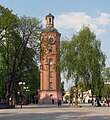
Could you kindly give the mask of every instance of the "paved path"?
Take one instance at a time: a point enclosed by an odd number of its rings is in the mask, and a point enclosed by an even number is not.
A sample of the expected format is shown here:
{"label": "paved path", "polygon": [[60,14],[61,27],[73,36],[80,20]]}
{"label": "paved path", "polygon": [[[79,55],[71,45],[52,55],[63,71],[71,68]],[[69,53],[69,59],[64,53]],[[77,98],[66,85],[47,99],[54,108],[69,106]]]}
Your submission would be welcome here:
{"label": "paved path", "polygon": [[71,106],[66,105],[60,106],[62,107],[58,107],[55,105],[30,105],[26,106],[23,106],[22,110],[18,105],[16,109],[0,109],[0,120],[110,120],[110,108],[106,107],[93,107],[86,105],[85,105],[81,108],[75,108]]}

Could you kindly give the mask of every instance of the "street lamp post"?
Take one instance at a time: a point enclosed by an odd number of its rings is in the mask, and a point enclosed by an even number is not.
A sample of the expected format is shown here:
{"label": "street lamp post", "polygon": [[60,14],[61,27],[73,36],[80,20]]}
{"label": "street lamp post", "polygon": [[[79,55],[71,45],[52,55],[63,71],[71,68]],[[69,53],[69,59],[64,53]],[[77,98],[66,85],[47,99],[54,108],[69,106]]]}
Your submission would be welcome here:
{"label": "street lamp post", "polygon": [[21,94],[20,99],[20,103],[22,109],[23,96],[23,85],[25,85],[25,82],[20,82],[18,83],[20,87],[20,92]]}

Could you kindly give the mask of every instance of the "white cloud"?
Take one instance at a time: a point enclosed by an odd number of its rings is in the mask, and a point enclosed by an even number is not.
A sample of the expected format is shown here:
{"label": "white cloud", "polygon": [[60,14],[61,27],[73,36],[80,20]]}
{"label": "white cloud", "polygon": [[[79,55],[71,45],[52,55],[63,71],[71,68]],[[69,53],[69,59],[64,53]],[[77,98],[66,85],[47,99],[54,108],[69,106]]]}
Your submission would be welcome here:
{"label": "white cloud", "polygon": [[91,29],[97,34],[101,34],[105,32],[106,32],[106,27],[109,23],[110,25],[110,14],[106,13],[99,13],[98,17],[95,18],[90,16],[83,12],[68,12],[70,13],[65,13],[58,16],[58,18],[57,16],[55,20],[56,26],[59,30],[59,28],[62,29],[66,29],[64,30],[72,29],[76,31],[76,32],[80,30],[83,25],[90,26]]}
{"label": "white cloud", "polygon": [[100,13],[100,16],[97,18],[96,19],[97,24],[101,25],[105,25],[104,26],[109,24],[110,22],[110,14],[106,13]]}

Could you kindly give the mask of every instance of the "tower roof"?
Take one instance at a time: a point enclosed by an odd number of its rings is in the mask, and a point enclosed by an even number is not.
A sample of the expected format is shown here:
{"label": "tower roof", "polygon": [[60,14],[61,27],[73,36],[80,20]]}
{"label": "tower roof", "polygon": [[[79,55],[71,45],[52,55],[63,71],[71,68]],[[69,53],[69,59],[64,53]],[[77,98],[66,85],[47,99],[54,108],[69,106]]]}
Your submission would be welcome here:
{"label": "tower roof", "polygon": [[45,32],[58,32],[56,28],[54,28],[54,17],[50,12],[46,17],[46,28],[42,31]]}
{"label": "tower roof", "polygon": [[54,20],[54,17],[50,12],[46,17],[47,20],[47,17],[52,17]]}
{"label": "tower roof", "polygon": [[43,32],[58,32],[57,29],[52,27],[53,28],[48,28],[48,27],[44,29]]}

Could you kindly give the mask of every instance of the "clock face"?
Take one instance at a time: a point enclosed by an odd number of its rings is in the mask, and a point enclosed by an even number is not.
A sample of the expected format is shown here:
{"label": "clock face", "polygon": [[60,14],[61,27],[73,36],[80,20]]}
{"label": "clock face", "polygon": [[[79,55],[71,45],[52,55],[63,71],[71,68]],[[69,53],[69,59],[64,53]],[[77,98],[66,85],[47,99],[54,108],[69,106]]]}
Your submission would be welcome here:
{"label": "clock face", "polygon": [[49,42],[50,45],[53,45],[55,42],[56,41],[52,38],[50,38],[48,42]]}

